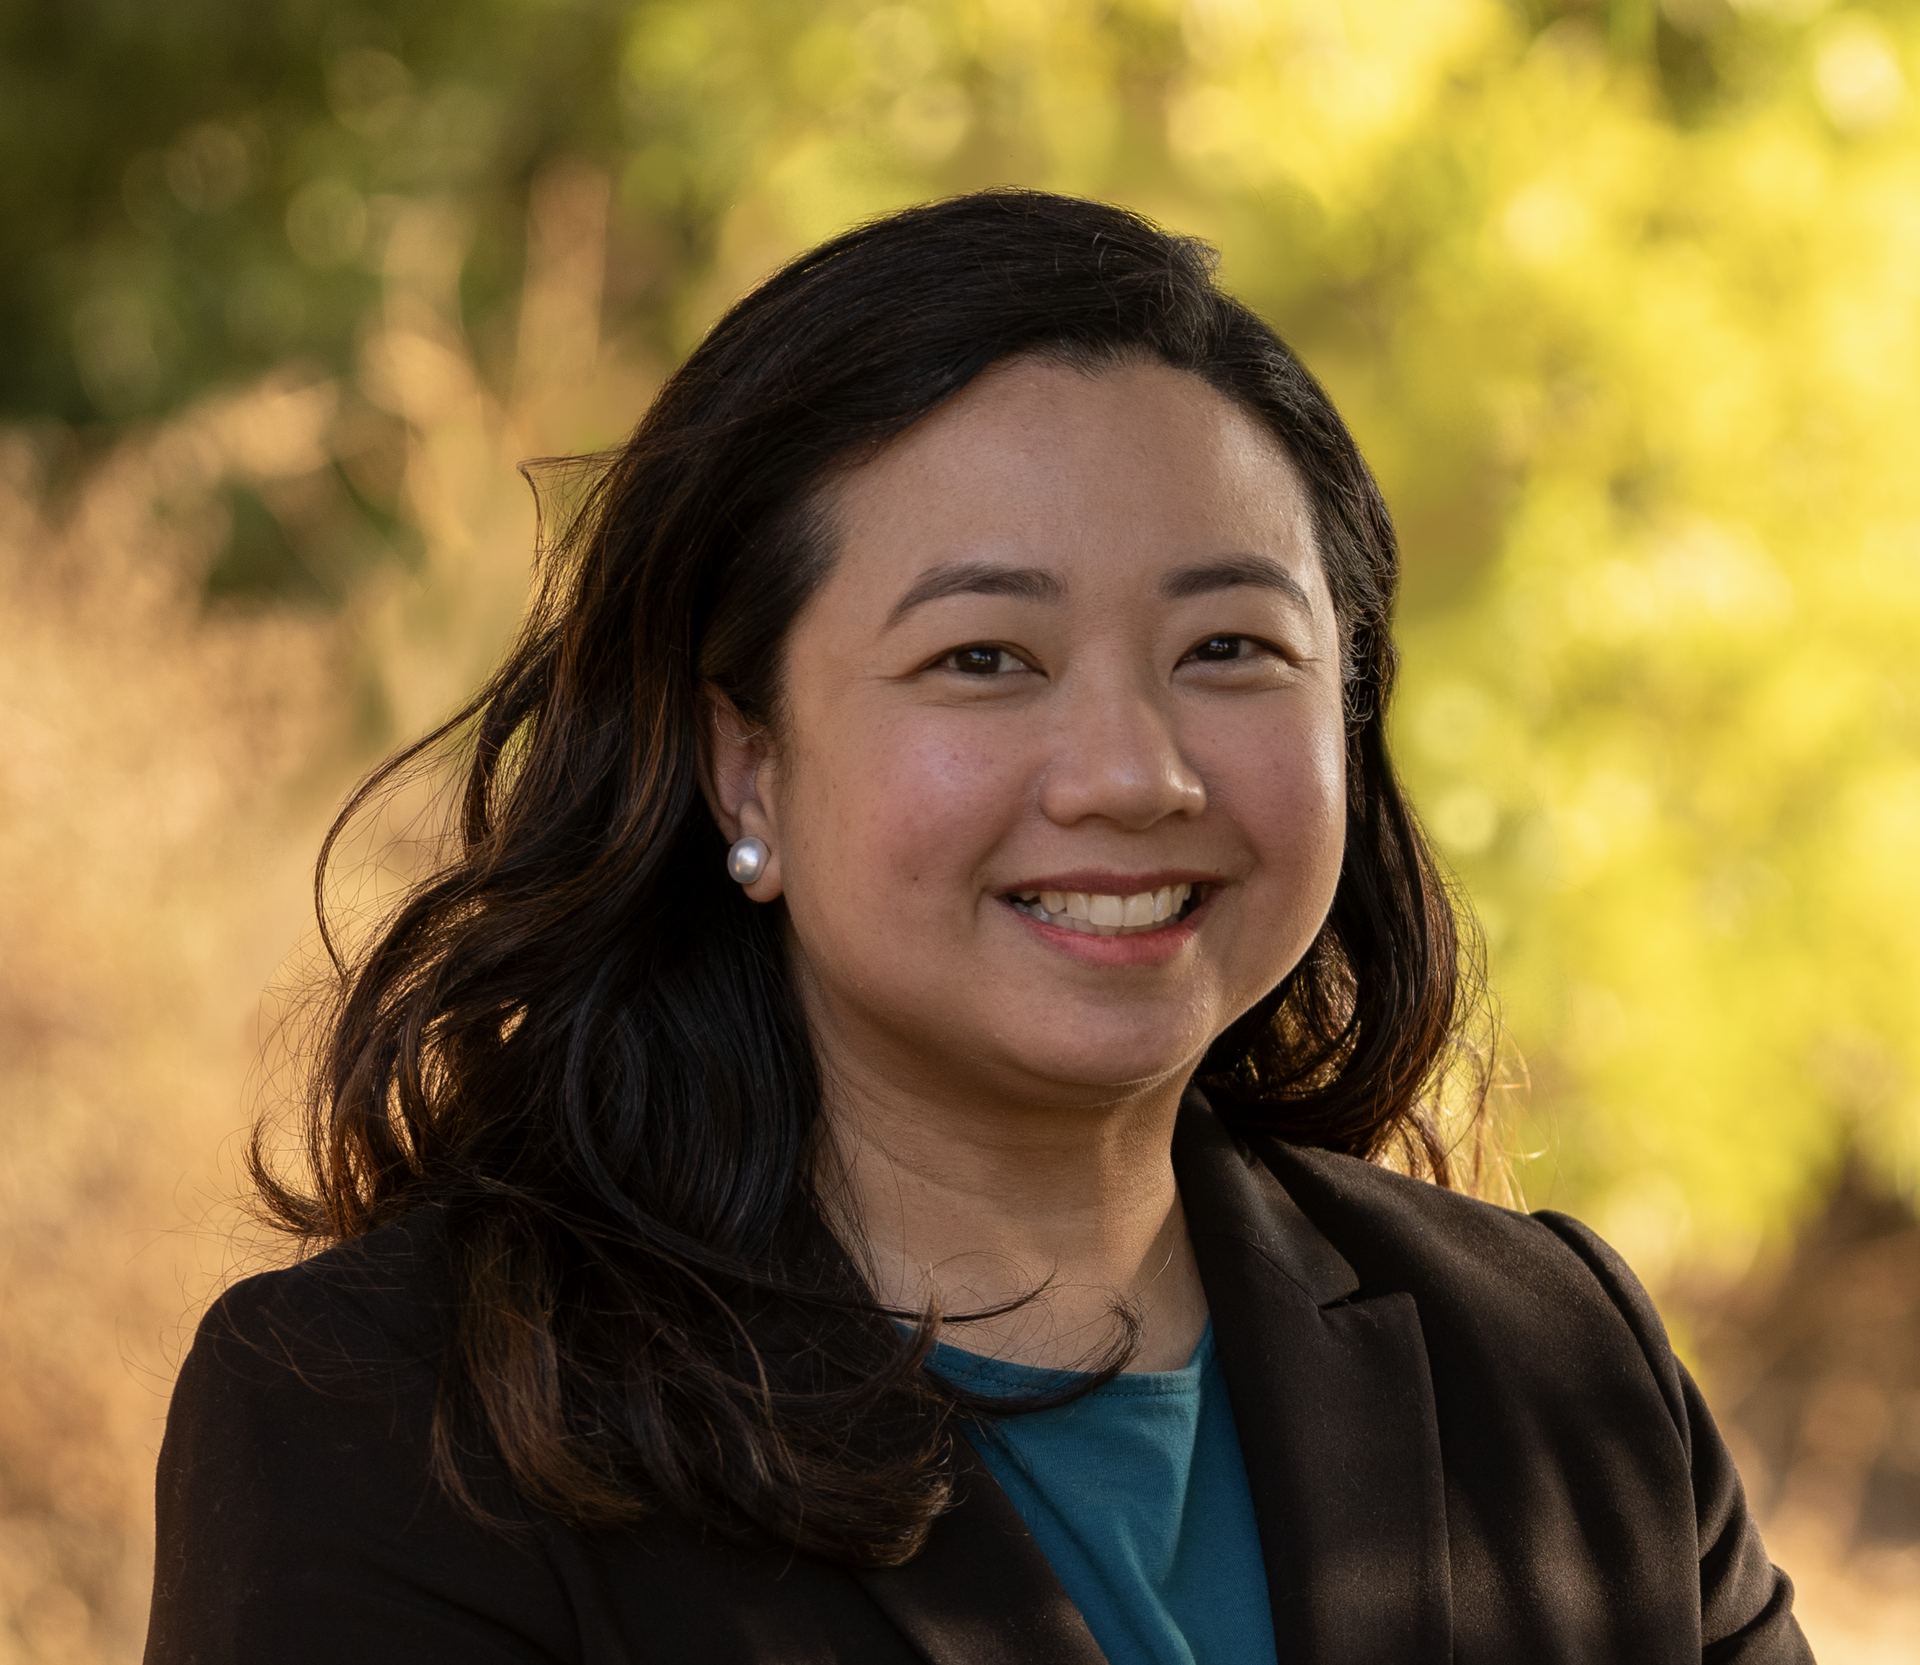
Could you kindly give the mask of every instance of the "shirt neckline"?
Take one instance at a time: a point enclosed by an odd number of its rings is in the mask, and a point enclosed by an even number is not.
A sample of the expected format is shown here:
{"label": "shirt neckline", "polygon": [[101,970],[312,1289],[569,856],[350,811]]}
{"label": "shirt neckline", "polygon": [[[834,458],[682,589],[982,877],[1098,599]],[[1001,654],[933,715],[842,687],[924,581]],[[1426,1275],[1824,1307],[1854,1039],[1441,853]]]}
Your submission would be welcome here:
{"label": "shirt neckline", "polygon": [[[1054,1392],[1071,1385],[1083,1373],[1026,1365],[973,1353],[946,1342],[938,1342],[928,1361],[928,1368],[960,1386],[995,1397],[1017,1397]],[[1214,1325],[1210,1316],[1188,1364],[1176,1370],[1149,1372],[1123,1372],[1074,1403],[1090,1399],[1141,1397],[1172,1397],[1198,1395],[1205,1372],[1215,1361]]]}

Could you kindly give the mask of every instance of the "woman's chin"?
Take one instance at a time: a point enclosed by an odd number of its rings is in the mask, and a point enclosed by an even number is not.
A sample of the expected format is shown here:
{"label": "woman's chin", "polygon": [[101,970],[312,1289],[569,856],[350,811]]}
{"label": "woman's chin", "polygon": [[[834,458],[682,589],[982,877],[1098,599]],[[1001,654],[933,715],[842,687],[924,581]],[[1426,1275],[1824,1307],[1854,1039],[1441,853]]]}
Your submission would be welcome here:
{"label": "woman's chin", "polygon": [[1195,1048],[1190,1040],[1158,1046],[1143,1044],[1136,1035],[1128,1045],[1102,1044],[1092,1040],[1071,1046],[1036,1047],[1022,1062],[1026,1073],[1062,1099],[1097,1103],[1163,1087],[1171,1079],[1185,1077],[1193,1067]]}

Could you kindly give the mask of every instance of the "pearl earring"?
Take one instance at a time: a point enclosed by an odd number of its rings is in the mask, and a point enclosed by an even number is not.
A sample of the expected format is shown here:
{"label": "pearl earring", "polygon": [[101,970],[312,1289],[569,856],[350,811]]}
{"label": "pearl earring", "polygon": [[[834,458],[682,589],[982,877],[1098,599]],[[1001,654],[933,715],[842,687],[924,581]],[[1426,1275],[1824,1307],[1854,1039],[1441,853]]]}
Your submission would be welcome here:
{"label": "pearl earring", "polygon": [[752,885],[765,870],[769,856],[769,849],[765,842],[756,837],[742,837],[731,846],[727,858],[727,870],[730,877],[741,886]]}

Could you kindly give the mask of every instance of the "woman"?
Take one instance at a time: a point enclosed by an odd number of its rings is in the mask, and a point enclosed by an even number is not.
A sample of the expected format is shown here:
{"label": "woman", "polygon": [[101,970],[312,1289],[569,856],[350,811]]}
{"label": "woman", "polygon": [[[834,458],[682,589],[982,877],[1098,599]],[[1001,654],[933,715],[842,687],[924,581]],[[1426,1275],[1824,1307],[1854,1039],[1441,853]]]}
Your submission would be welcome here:
{"label": "woman", "polygon": [[1387,761],[1394,539],[1377,489],[1327,398],[1261,322],[1214,287],[1204,251],[1108,206],[1008,191],[925,206],[864,227],[797,261],[735,307],[667,385],[558,551],[520,646],[447,738],[472,737],[460,845],[351,969],[318,1072],[307,1192],[261,1177],[279,1216],[325,1253],[231,1290],[207,1317],[177,1388],[162,1463],[152,1660],[857,1661],[861,1662],[1799,1660],[1808,1657],[1710,1418],[1625,1266],[1574,1221],[1509,1213],[1459,1195],[1432,1103],[1468,1012],[1449,897]]}

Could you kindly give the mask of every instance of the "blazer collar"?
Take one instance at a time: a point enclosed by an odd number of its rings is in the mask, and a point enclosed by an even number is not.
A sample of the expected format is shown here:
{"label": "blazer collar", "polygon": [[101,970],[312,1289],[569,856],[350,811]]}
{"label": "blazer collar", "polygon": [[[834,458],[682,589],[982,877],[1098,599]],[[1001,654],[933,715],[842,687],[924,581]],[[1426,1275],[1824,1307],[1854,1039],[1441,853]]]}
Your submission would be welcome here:
{"label": "blazer collar", "polygon": [[1432,1387],[1418,1313],[1411,1294],[1393,1291],[1362,1299],[1354,1270],[1285,1192],[1269,1167],[1227,1133],[1196,1090],[1183,1106],[1172,1151],[1177,1181],[1207,1296],[1262,1540],[1279,1658],[1323,1665],[1442,1665],[1451,1657],[1451,1601],[1442,1463]]}

